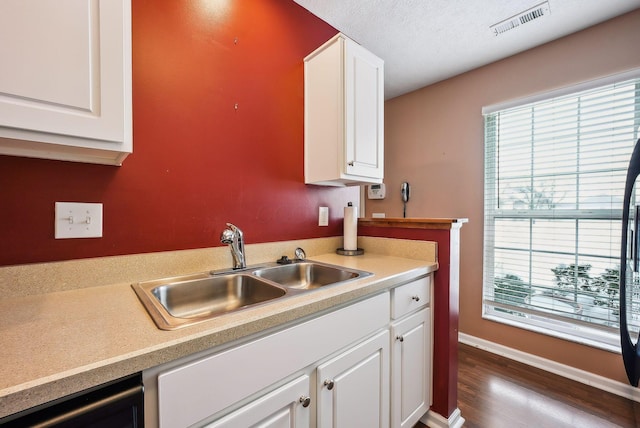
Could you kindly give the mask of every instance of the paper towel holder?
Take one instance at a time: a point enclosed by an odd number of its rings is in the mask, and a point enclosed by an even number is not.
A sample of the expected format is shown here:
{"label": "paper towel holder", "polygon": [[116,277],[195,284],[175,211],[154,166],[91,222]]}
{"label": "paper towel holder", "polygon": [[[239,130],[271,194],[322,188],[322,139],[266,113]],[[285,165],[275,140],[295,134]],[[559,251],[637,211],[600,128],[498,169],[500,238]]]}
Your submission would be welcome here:
{"label": "paper towel holder", "polygon": [[[350,249],[346,249],[343,247],[337,249],[336,253],[340,255],[351,256],[355,256],[364,254],[364,250],[357,247],[357,218],[358,216],[357,211],[357,207],[353,207],[352,202],[348,202],[347,207],[345,207],[345,239],[344,246],[347,247],[347,211],[350,210],[349,214],[349,218],[355,220],[355,226],[356,230],[351,232],[355,232],[355,241],[353,246],[349,245]],[[355,215],[355,218],[351,217]],[[350,241],[349,244],[353,244]],[[352,236],[349,238],[354,238]],[[354,250],[353,247],[356,247]]]}

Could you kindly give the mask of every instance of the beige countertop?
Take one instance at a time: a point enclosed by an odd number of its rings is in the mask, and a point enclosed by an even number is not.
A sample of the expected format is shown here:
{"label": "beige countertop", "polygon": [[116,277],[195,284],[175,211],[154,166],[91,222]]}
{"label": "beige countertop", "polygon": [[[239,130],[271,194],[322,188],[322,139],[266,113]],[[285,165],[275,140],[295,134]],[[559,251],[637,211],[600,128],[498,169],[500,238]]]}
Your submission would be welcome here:
{"label": "beige countertop", "polygon": [[131,288],[130,282],[12,297],[0,300],[0,361],[0,417],[76,392],[192,354],[312,315],[376,293],[420,275],[434,271],[438,267],[435,262],[366,252],[364,256],[348,257],[329,253],[310,257],[310,259],[372,272],[373,276],[318,290],[280,301],[218,317],[210,321],[173,331],[164,331],[157,328]]}

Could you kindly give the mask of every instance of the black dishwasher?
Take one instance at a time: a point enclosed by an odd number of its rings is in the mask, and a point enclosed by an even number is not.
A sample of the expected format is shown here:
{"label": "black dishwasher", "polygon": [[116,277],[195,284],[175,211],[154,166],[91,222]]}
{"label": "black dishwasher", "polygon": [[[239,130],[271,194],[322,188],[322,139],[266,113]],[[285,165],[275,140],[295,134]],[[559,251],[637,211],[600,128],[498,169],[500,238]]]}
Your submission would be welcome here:
{"label": "black dishwasher", "polygon": [[71,428],[144,428],[143,401],[143,388],[141,374],[131,376],[114,381],[71,396],[67,397],[0,419],[0,427],[7,428],[42,427]]}

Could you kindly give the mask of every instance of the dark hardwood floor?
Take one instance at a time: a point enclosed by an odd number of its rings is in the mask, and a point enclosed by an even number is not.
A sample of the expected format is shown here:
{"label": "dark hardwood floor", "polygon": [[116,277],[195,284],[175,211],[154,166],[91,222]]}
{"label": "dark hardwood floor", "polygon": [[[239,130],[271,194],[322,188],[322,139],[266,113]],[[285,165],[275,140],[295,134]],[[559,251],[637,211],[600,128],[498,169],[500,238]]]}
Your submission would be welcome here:
{"label": "dark hardwood floor", "polygon": [[[627,428],[640,427],[640,404],[624,398],[600,390],[494,354],[461,344],[459,348],[458,404],[465,421],[464,428],[516,428],[525,427],[548,428],[597,428],[622,427]],[[421,423],[416,427],[425,427]]]}

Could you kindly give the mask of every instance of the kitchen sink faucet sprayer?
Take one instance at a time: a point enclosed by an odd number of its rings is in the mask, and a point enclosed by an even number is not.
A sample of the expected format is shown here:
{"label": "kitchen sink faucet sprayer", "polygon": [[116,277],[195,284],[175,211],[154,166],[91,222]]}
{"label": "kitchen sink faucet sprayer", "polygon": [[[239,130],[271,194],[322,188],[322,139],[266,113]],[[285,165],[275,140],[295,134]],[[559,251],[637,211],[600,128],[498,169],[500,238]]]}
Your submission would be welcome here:
{"label": "kitchen sink faucet sprayer", "polygon": [[221,234],[221,242],[224,244],[228,244],[233,258],[233,269],[242,269],[246,268],[243,233],[238,227],[230,223],[226,223],[227,227]]}

